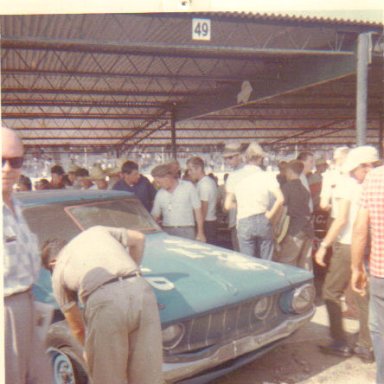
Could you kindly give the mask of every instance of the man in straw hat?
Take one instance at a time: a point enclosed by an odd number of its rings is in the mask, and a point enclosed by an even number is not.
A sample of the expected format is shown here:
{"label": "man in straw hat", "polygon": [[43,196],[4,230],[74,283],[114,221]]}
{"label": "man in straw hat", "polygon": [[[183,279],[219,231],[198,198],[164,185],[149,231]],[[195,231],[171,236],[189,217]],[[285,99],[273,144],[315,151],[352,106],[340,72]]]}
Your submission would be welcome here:
{"label": "man in straw hat", "polygon": [[128,159],[124,157],[120,158],[117,158],[115,162],[115,166],[110,168],[107,168],[106,173],[108,177],[108,189],[113,189],[113,187],[121,178],[121,170],[122,166]]}
{"label": "man in straw hat", "polygon": [[94,189],[104,190],[108,189],[108,184],[106,180],[106,175],[102,168],[100,164],[94,164],[89,173],[90,174],[90,178],[94,184]]}
{"label": "man in straw hat", "polygon": [[362,190],[362,184],[366,176],[378,160],[378,154],[376,148],[369,146],[362,146],[353,149],[349,152],[343,165],[344,179],[336,184],[335,201],[337,205],[337,214],[315,255],[316,262],[321,266],[325,266],[325,256],[328,247],[333,246],[331,261],[325,279],[323,289],[323,298],[329,315],[331,343],[319,346],[323,353],[346,357],[351,356],[353,352],[364,361],[373,362],[372,346],[368,328],[368,300],[360,300],[356,302],[359,312],[360,329],[357,343],[352,347],[348,344],[346,333],[343,328],[341,298],[349,285],[351,276],[351,253],[352,229],[355,221]]}

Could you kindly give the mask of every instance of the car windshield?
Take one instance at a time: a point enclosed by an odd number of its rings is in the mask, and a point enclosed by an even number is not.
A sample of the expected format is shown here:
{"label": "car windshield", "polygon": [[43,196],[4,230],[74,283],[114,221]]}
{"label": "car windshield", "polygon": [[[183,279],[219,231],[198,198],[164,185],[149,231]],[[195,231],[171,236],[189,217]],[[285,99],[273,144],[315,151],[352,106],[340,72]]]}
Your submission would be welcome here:
{"label": "car windshield", "polygon": [[50,204],[23,208],[23,214],[31,229],[37,236],[41,247],[45,241],[55,238],[63,239],[68,241],[85,229],[96,225],[100,225],[116,227],[123,227],[129,229],[139,230],[145,233],[153,232],[161,230],[148,212],[141,205],[136,199],[123,199],[102,200],[82,202],[76,205],[68,206],[68,202],[62,202],[55,204]]}
{"label": "car windshield", "polygon": [[76,223],[83,230],[96,225],[116,227],[123,227],[144,232],[151,232],[160,230],[160,229],[148,212],[135,200],[128,200],[118,199],[120,200],[101,201],[66,207],[65,210],[67,213]]}

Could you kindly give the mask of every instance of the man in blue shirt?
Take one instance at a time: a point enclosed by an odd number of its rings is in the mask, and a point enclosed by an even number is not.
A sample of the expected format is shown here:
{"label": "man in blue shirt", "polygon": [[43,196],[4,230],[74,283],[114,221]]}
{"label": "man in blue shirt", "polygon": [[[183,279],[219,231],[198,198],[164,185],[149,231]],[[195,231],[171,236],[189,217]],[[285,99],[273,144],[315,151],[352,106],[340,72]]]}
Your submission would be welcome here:
{"label": "man in blue shirt", "polygon": [[16,198],[13,197],[13,187],[21,174],[24,152],[21,140],[14,131],[2,126],[2,186],[3,208],[3,270],[4,316],[4,362],[5,382],[8,384],[49,383],[53,381],[48,357],[45,353],[43,342],[39,337],[37,328],[35,324],[38,314],[32,293],[32,286],[38,276],[41,264],[39,254],[37,238],[30,230],[22,215],[21,208]]}
{"label": "man in blue shirt", "polygon": [[113,186],[113,190],[125,191],[133,193],[142,203],[146,209],[150,212],[152,208],[153,202],[156,192],[155,188],[153,186],[147,178],[139,173],[138,164],[132,161],[128,160],[122,165],[121,174],[121,179]]}

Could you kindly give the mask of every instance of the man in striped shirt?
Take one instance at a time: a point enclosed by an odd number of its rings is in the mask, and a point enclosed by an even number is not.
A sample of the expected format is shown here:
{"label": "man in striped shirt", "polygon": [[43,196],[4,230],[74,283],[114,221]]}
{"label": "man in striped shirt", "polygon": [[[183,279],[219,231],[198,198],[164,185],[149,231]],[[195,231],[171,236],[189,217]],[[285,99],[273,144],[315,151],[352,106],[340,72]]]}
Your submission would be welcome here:
{"label": "man in striped shirt", "polygon": [[376,382],[378,384],[384,383],[384,165],[371,171],[364,183],[362,196],[359,209],[353,230],[351,254],[352,252],[352,276],[351,281],[353,290],[362,295],[366,295],[367,271],[364,261],[364,252],[368,242],[368,237],[370,234],[371,242],[371,246],[369,266],[369,281],[370,301],[369,324],[377,367]]}

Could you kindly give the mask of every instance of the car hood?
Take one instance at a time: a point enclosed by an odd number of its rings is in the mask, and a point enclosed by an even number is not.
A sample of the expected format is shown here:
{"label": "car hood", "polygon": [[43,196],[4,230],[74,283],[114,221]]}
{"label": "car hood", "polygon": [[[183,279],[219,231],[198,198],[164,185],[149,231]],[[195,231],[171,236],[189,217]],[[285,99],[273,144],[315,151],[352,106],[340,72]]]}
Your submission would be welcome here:
{"label": "car hood", "polygon": [[142,266],[144,276],[153,287],[158,301],[162,323],[172,322],[179,319],[186,318],[228,305],[260,296],[268,295],[285,289],[289,286],[299,284],[313,278],[312,274],[305,270],[294,267],[250,257],[230,250],[191,240],[170,236],[164,233],[147,234],[146,241],[146,248]]}

